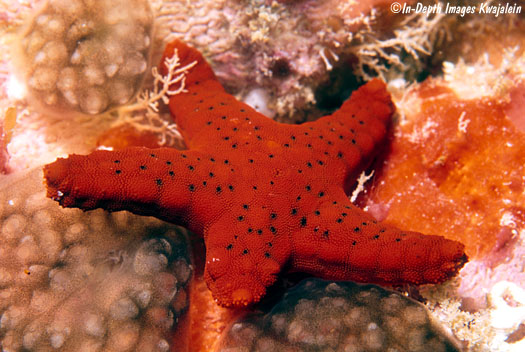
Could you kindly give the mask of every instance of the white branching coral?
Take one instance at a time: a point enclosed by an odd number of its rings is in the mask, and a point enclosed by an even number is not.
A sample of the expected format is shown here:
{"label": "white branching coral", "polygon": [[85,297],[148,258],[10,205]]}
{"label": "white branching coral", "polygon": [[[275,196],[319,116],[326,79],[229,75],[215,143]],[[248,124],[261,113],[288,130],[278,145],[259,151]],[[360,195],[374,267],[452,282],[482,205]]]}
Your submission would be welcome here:
{"label": "white branching coral", "polygon": [[167,69],[166,75],[160,74],[157,67],[152,67],[153,87],[151,90],[146,89],[139,94],[136,103],[122,107],[118,110],[119,116],[113,127],[119,126],[125,124],[131,125],[139,131],[146,131],[155,133],[159,135],[159,144],[163,145],[167,143],[169,139],[180,139],[181,137],[176,124],[168,120],[162,116],[159,107],[160,102],[167,105],[170,97],[186,91],[185,86],[186,74],[198,63],[194,61],[186,65],[182,66],[181,65],[177,50],[175,50],[173,56],[165,58],[164,64]]}
{"label": "white branching coral", "polygon": [[362,172],[357,180],[357,185],[353,191],[350,197],[349,197],[351,202],[354,203],[359,195],[361,193],[365,190],[365,186],[366,182],[372,178],[376,170],[372,170],[370,174],[367,175],[365,170]]}
{"label": "white branching coral", "polygon": [[464,310],[464,301],[458,292],[461,279],[456,278],[436,287],[431,285],[421,287],[419,292],[426,301],[427,306],[435,318],[450,328],[459,339],[465,341],[465,352],[488,352],[492,351],[511,352],[523,351],[524,340],[511,342],[509,338],[511,333],[519,330],[519,326],[525,322],[525,290],[518,285],[504,280],[496,283],[490,288],[490,292],[487,296],[490,305],[473,313]]}
{"label": "white branching coral", "polygon": [[330,54],[334,61],[339,61],[339,56],[335,54],[332,50],[324,48],[322,48],[319,53],[319,54],[323,61],[326,67],[327,72],[328,71],[330,71],[333,69],[333,65],[330,62],[326,54],[326,50]]}
{"label": "white branching coral", "polygon": [[461,309],[461,303],[459,300],[447,298],[442,300],[438,303],[434,302],[426,305],[433,312],[433,316],[439,321],[443,323],[450,328],[459,339],[464,341],[468,341],[467,351],[472,352],[487,352],[500,349],[493,349],[498,345],[494,342],[486,342],[494,339],[496,333],[490,325],[488,318],[488,311],[484,310],[474,313],[467,312]]}
{"label": "white branching coral", "polygon": [[494,349],[500,346],[492,341],[496,335],[496,332],[491,325],[489,317],[490,315],[489,310],[485,309],[472,313],[461,309],[462,302],[457,296],[457,291],[460,281],[457,277],[445,283],[437,286],[429,285],[421,287],[419,292],[426,301],[426,306],[431,312],[433,317],[442,323],[454,332],[455,336],[465,342],[465,351],[472,352],[487,352],[500,349]]}
{"label": "white branching coral", "polygon": [[[139,94],[137,106],[146,106],[158,113],[159,111],[158,106],[159,100],[162,100],[164,104],[168,104],[170,96],[176,95],[182,92],[186,92],[185,87],[185,81],[186,75],[190,69],[196,65],[198,61],[195,61],[180,68],[180,59],[177,50],[175,50],[174,55],[165,59],[165,64],[168,69],[168,72],[166,76],[159,74],[157,66],[152,68],[152,74],[154,78],[153,89],[152,91],[146,90]],[[171,87],[180,82],[179,87],[172,89]],[[161,87],[159,91],[160,84]]]}

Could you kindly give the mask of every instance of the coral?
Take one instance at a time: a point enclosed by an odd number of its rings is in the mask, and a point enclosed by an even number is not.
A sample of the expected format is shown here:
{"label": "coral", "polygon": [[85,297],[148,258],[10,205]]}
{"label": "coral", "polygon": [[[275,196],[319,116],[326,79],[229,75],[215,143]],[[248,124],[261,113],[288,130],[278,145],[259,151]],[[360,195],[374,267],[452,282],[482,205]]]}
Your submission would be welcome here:
{"label": "coral", "polygon": [[[434,62],[438,63],[445,61],[455,63],[463,61],[469,64],[473,64],[481,58],[488,57],[493,65],[498,66],[508,48],[521,47],[523,42],[523,35],[525,27],[525,21],[523,21],[523,12],[525,8],[522,7],[522,14],[506,14],[498,16],[487,15],[481,16],[478,14],[467,15],[463,17],[449,16],[444,23],[448,39],[435,46],[434,57]],[[466,5],[476,6],[479,10],[480,1],[469,0],[462,3]],[[496,1],[485,1],[484,3],[488,5],[497,5]],[[491,69],[483,72],[488,73],[493,72]]]}
{"label": "coral", "polygon": [[[25,108],[18,114],[19,126],[25,126],[15,131],[16,137],[9,147],[12,158],[10,164],[11,169],[19,169],[28,167],[27,160],[44,163],[52,161],[57,154],[74,153],[86,153],[97,147],[109,149],[120,149],[130,145],[139,145],[153,147],[158,147],[164,145],[183,147],[183,142],[176,126],[170,118],[165,105],[163,101],[170,96],[184,91],[184,75],[191,67],[191,62],[184,67],[180,67],[176,54],[171,61],[165,63],[168,69],[164,75],[159,74],[156,67],[151,68],[153,79],[151,90],[146,88],[131,102],[108,113],[97,115],[95,119],[90,115],[76,115],[69,119],[52,119]],[[81,136],[70,126],[79,124],[83,129]],[[50,143],[54,139],[59,139],[58,144]],[[8,108],[7,111],[14,111],[14,108]],[[46,136],[46,141],[41,139]]]}
{"label": "coral", "polygon": [[[454,331],[455,336],[462,341],[467,352],[488,352],[492,351],[511,352],[522,351],[525,344],[522,328],[525,323],[525,292],[521,283],[517,284],[504,280],[494,283],[488,294],[488,305],[474,312],[466,310],[472,308],[461,296],[461,281],[472,280],[485,280],[482,278],[467,277],[462,280],[457,278],[444,285],[421,288],[420,293],[426,301],[426,305],[432,312],[434,317]],[[483,287],[475,287],[471,290],[483,290]],[[512,274],[508,276],[514,278]]]}
{"label": "coral", "polygon": [[525,347],[525,335],[524,331],[525,323],[525,290],[523,286],[519,286],[514,283],[507,281],[500,281],[492,287],[490,294],[491,318],[491,324],[494,328],[506,331],[508,335],[504,342],[509,351],[522,351]]}
{"label": "coral", "polygon": [[[316,101],[316,90],[327,77],[328,68],[337,65],[347,65],[346,57],[355,53],[355,45],[361,45],[369,39],[379,41],[382,25],[376,31],[375,24],[381,23],[382,19],[373,20],[376,12],[369,9],[374,6],[383,6],[391,1],[299,1],[288,4],[266,3],[262,0],[244,1],[222,0],[214,1],[154,0],[152,5],[155,9],[155,39],[151,45],[153,51],[163,47],[162,43],[175,37],[182,38],[198,47],[211,59],[219,77],[229,90],[250,101],[252,91],[265,92],[257,95],[265,97],[266,107],[282,121],[302,121],[319,115],[303,112],[290,116]],[[111,127],[116,134],[131,128],[121,128],[122,124],[131,124],[134,129],[133,135],[145,134],[148,140],[152,132],[158,135],[159,145],[183,147],[183,143],[163,107],[158,114],[150,110],[114,111],[96,116],[95,120],[69,114],[67,121],[54,121],[45,114],[57,112],[56,108],[25,111],[26,106],[24,102],[18,111],[23,114],[23,128],[17,130],[10,150],[12,169],[26,168],[29,155],[39,163],[50,162],[50,154],[73,153],[84,153],[90,148],[110,141],[99,135]],[[29,11],[32,4],[9,6],[8,17],[12,27],[24,22],[31,22]],[[81,125],[86,134],[85,138],[77,139],[78,134],[70,133],[72,124]],[[124,144],[127,132],[112,139],[116,146]],[[350,34],[357,33],[358,29],[364,30],[362,40]],[[153,82],[146,78],[145,89],[153,89]],[[22,62],[19,58],[27,55],[19,55],[8,60]],[[26,71],[29,65],[25,65],[21,71]],[[15,92],[11,84],[8,91]],[[5,51],[2,56],[8,56],[9,51]],[[20,41],[16,37],[11,43]],[[46,134],[46,141],[40,140]],[[39,99],[28,98],[34,102]],[[90,103],[98,104],[96,99]],[[108,12],[101,10],[102,15]],[[430,30],[429,26],[422,27]]]}
{"label": "coral", "polygon": [[464,310],[461,301],[457,297],[457,282],[452,281],[452,284],[446,284],[441,287],[427,287],[420,291],[426,301],[426,305],[430,310],[435,318],[454,332],[455,336],[462,341],[465,351],[474,352],[505,351],[501,343],[496,339],[497,331],[490,325],[490,314],[488,308],[474,313]]}
{"label": "coral", "polygon": [[258,313],[234,322],[224,335],[219,351],[332,351],[461,351],[459,343],[432,319],[426,309],[420,304],[398,293],[370,285],[359,285],[347,282],[330,282],[310,279],[304,281],[286,293],[284,297],[266,314]]}
{"label": "coral", "polygon": [[[178,320],[188,307],[188,286],[192,273],[184,231],[152,219],[138,217],[123,212],[111,215],[103,212],[84,213],[80,211],[59,209],[46,198],[41,179],[41,169],[29,172],[17,173],[0,178],[0,343],[4,351],[35,351],[50,350],[73,351],[168,351],[171,344],[171,332],[177,328]],[[182,340],[176,344],[184,345]]]}
{"label": "coral", "polygon": [[166,48],[166,58],[178,52],[183,66],[194,61],[198,62],[185,77],[185,92],[170,97],[170,109],[190,150],[131,148],[116,152],[96,151],[87,156],[71,155],[46,166],[45,173],[49,196],[65,207],[77,207],[87,210],[101,207],[108,210],[129,210],[138,214],[148,215],[186,226],[194,232],[204,235],[207,250],[205,275],[207,283],[218,302],[225,306],[243,306],[258,302],[283,268],[310,273],[321,277],[389,284],[414,283],[440,283],[455,275],[467,260],[460,243],[437,236],[427,236],[378,223],[373,217],[352,205],[345,194],[363,168],[370,164],[386,140],[387,132],[394,109],[384,83],[378,80],[371,81],[352,94],[339,110],[314,122],[294,126],[278,123],[265,117],[226,93],[199,52],[179,41],[175,41]]}
{"label": "coral", "polygon": [[[164,76],[159,74],[156,66],[151,70],[154,78],[153,88],[152,92],[147,90],[140,94],[137,105],[138,104],[140,108],[146,106],[155,112],[159,112],[159,101],[161,100],[167,105],[170,97],[187,91],[185,89],[185,77],[189,70],[197,64],[197,61],[190,62],[181,67],[180,59],[176,50],[171,57],[166,57],[163,66],[166,72]],[[128,106],[127,109],[134,109],[134,106]],[[159,91],[160,83],[162,83],[162,87]],[[174,87],[175,83],[177,85],[176,90]]]}
{"label": "coral", "polygon": [[113,107],[127,103],[139,89],[146,71],[152,39],[153,16],[147,0],[105,0],[101,1],[83,0],[49,0],[35,15],[21,35],[20,42],[20,69],[25,78],[33,100],[37,101],[48,113],[62,114],[66,112],[77,111],[89,114],[98,114]]}
{"label": "coral", "polygon": [[490,295],[490,304],[493,309],[491,313],[492,324],[495,328],[506,329],[517,329],[519,325],[525,323],[525,289],[511,282],[505,281],[501,281],[493,286]]}
{"label": "coral", "polygon": [[470,263],[466,266],[462,272],[463,280],[458,288],[457,295],[461,297],[462,305],[466,309],[474,311],[488,307],[488,301],[487,296],[494,286],[501,282],[510,280],[521,287],[525,287],[525,273],[523,270],[523,258],[525,255],[525,219],[522,213],[513,213],[507,212],[502,215],[502,229],[495,236],[497,241],[495,246],[491,251],[481,258]]}
{"label": "coral", "polygon": [[[525,71],[523,68],[525,64],[525,52],[519,46],[507,47],[500,52],[500,60],[496,63],[491,63],[489,54],[483,55],[474,62],[469,63],[460,58],[457,63],[448,62],[444,62],[443,68],[444,74],[444,80],[459,98],[466,100],[494,97],[503,101],[513,100],[513,105],[517,105],[517,110],[522,110],[521,104],[518,105],[517,97],[513,98],[510,94],[513,90],[519,90],[525,78]],[[525,129],[520,125],[524,124],[506,111],[511,117],[518,130],[525,131]],[[476,90],[472,90],[472,85],[477,86]]]}
{"label": "coral", "polygon": [[[523,176],[525,172],[523,101],[523,49],[511,47],[500,51],[497,59],[487,55],[469,62],[462,60],[444,63],[444,78],[430,78],[420,84],[412,85],[394,98],[400,114],[399,123],[395,128],[388,158],[376,171],[369,193],[359,201],[373,214],[394,224],[421,231],[436,228],[448,228],[443,232],[465,244],[467,253],[475,258],[461,272],[458,287],[433,301],[436,314],[464,340],[470,351],[504,351],[519,350],[518,343],[505,342],[511,336],[519,336],[519,326],[503,330],[492,325],[490,316],[495,308],[490,305],[489,294],[501,281],[510,281],[523,288],[525,284],[523,266],[525,227],[525,205],[523,201]],[[487,43],[493,43],[489,37]]]}

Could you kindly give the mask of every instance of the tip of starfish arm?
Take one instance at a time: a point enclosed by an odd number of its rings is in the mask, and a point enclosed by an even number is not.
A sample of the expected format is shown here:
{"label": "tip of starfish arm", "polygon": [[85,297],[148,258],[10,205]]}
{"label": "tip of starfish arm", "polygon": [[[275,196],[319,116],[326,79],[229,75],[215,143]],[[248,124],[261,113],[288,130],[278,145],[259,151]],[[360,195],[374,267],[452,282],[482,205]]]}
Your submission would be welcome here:
{"label": "tip of starfish arm", "polygon": [[205,270],[205,278],[215,300],[221,306],[232,308],[249,306],[259,302],[266,292],[266,285],[257,274],[253,272],[249,274],[245,272],[239,271],[239,267],[229,265],[222,267],[223,262],[216,262],[212,264],[207,263],[207,270]]}
{"label": "tip of starfish arm", "polygon": [[368,91],[372,92],[383,91],[386,89],[386,85],[385,82],[380,79],[376,78],[370,80],[366,86],[367,86]]}
{"label": "tip of starfish arm", "polygon": [[253,302],[255,297],[253,295],[249,290],[244,288],[240,288],[232,292],[231,299],[233,305],[238,306],[243,305],[241,306],[246,306],[251,302]]}
{"label": "tip of starfish arm", "polygon": [[441,263],[436,266],[428,267],[422,274],[420,278],[423,284],[427,283],[438,284],[446,281],[456,276],[463,267],[468,261],[468,257],[464,251],[464,245],[458,242],[446,239],[442,239],[444,243],[442,249]]}
{"label": "tip of starfish arm", "polygon": [[449,265],[448,271],[451,273],[450,277],[455,276],[463,267],[469,260],[469,259],[466,253],[464,253],[463,249],[464,245],[461,245],[462,247],[461,251],[457,253],[456,257],[455,258]]}
{"label": "tip of starfish arm", "polygon": [[450,262],[451,271],[455,273],[461,269],[468,261],[468,257],[465,251],[465,246],[461,243],[453,240],[445,239],[447,249],[444,249],[445,255],[448,254],[449,257],[452,258]]}
{"label": "tip of starfish arm", "polygon": [[185,85],[190,86],[195,83],[201,81],[205,81],[209,79],[215,79],[215,74],[200,52],[196,49],[177,39],[168,44],[165,49],[161,63],[160,72],[165,76],[169,70],[165,64],[165,59],[177,55],[180,60],[180,67],[182,67],[195,63],[186,75],[185,78]]}
{"label": "tip of starfish arm", "polygon": [[63,182],[66,178],[68,173],[68,159],[62,158],[58,158],[55,162],[47,165],[43,167],[44,179],[45,183],[47,187],[47,196],[55,200],[59,201],[63,198],[64,194],[62,190],[60,189]]}
{"label": "tip of starfish arm", "polygon": [[229,308],[233,308],[246,307],[258,302],[262,296],[261,294],[254,294],[248,289],[244,288],[240,288],[235,290],[228,295],[215,295],[214,300],[221,306]]}

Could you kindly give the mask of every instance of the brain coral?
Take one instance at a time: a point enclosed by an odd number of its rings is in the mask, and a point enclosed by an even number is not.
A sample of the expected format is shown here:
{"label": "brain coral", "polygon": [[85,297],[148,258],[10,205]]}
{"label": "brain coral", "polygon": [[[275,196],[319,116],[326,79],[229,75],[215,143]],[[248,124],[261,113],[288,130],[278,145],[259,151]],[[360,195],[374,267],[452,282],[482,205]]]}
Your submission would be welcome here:
{"label": "brain coral", "polygon": [[0,343],[3,351],[169,351],[172,344],[170,333],[176,328],[180,316],[186,311],[188,304],[188,286],[192,272],[188,256],[186,237],[175,226],[167,226],[157,221],[134,216],[128,213],[110,214],[99,212],[84,213],[80,211],[60,209],[45,198],[40,169],[29,173],[20,173],[2,177],[0,189]]}

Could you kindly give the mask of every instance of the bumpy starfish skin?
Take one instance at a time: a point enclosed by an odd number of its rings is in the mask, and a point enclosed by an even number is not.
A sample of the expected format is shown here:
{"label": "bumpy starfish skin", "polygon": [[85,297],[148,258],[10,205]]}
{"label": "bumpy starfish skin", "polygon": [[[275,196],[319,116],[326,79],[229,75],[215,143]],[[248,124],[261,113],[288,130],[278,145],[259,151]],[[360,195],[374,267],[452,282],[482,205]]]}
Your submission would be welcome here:
{"label": "bumpy starfish skin", "polygon": [[58,200],[62,206],[86,209],[128,210],[140,214],[150,215],[185,226],[194,232],[203,234],[207,250],[205,276],[208,285],[218,303],[225,306],[242,306],[258,302],[282,270],[307,272],[325,278],[389,284],[412,284],[439,283],[455,275],[467,260],[461,243],[438,236],[429,236],[401,230],[378,222],[365,212],[351,204],[345,192],[354,184],[357,174],[372,161],[379,147],[386,142],[387,131],[394,108],[383,82],[374,80],[359,89],[333,114],[302,125],[284,125],[269,119],[226,93],[199,52],[177,41],[167,47],[165,56],[171,56],[176,48],[182,64],[198,61],[186,78],[186,92],[170,97],[170,109],[188,145],[189,150],[133,148],[115,152],[97,150],[88,156],[72,155],[46,166],[44,170],[48,188],[48,196]]}

